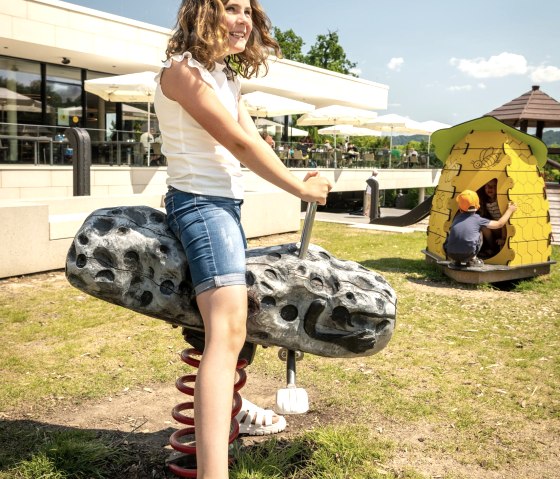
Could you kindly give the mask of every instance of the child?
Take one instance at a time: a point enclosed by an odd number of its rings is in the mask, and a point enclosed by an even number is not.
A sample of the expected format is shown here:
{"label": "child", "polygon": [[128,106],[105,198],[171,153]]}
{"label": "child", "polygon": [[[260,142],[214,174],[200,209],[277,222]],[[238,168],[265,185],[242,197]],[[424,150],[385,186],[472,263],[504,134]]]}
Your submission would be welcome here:
{"label": "child", "polygon": [[448,257],[453,261],[455,266],[461,266],[463,262],[466,262],[466,266],[483,266],[483,262],[477,256],[481,248],[483,239],[482,234],[483,229],[500,229],[505,225],[517,207],[514,203],[510,203],[505,213],[496,221],[483,218],[475,212],[480,208],[479,198],[476,192],[469,190],[465,190],[456,197],[460,212],[455,217],[452,224],[447,238],[444,244],[444,249]]}
{"label": "child", "polygon": [[[331,183],[316,172],[310,173],[302,181],[286,168],[269,145],[263,140],[240,98],[240,84],[237,74],[248,78],[265,69],[269,49],[279,54],[279,46],[270,34],[271,23],[257,0],[182,0],[178,14],[177,25],[166,49],[167,60],[156,80],[158,84],[154,100],[163,142],[162,151],[168,162],[168,190],[165,201],[169,226],[181,241],[188,260],[197,302],[205,327],[205,346],[196,381],[194,404],[195,410],[198,478],[226,479],[228,475],[228,441],[235,371],[238,355],[245,340],[248,301],[245,274],[245,238],[240,221],[240,208],[243,201],[242,172],[240,162],[268,181],[308,202],[325,203]],[[255,415],[256,425],[268,426],[272,420],[284,420],[260,409]]]}
{"label": "child", "polygon": [[[479,194],[481,200],[480,215],[485,218],[492,220],[498,221],[501,216],[501,214],[497,199],[497,179],[494,178],[486,183]],[[483,252],[486,257],[490,257],[498,253],[501,247],[505,242],[507,232],[505,227],[498,230],[491,230],[486,228],[482,230],[483,236]]]}

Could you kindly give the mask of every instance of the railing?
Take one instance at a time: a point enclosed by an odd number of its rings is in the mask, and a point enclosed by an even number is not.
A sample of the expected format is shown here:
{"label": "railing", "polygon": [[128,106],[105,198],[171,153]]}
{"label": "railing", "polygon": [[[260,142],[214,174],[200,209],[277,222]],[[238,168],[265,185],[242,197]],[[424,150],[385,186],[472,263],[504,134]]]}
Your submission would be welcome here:
{"label": "railing", "polygon": [[[339,168],[437,168],[442,166],[432,153],[419,150],[416,162],[410,162],[404,151],[392,152],[386,148],[371,149],[359,148],[354,151],[345,151],[343,147],[332,148],[322,144],[295,142],[277,142],[274,149],[278,156],[288,167]],[[0,123],[0,164],[28,164],[37,165],[68,166],[72,164],[72,148],[64,134],[66,127],[61,127],[7,123]],[[91,139],[92,157],[92,165],[129,166],[161,166],[166,164],[165,159],[161,154],[160,144],[152,143],[150,147],[150,158],[148,158],[146,143],[141,141],[139,132],[115,130],[86,129]]]}
{"label": "railing", "polygon": [[[72,165],[72,148],[64,134],[66,127],[56,127],[40,125],[32,125],[8,123],[0,123],[0,164],[66,165]],[[148,166],[146,145],[140,141],[140,132],[114,130],[110,131],[86,128],[91,139],[92,157],[92,164],[139,166]],[[152,153],[149,161],[161,160],[161,152],[156,159]],[[159,148],[152,149],[159,152]]]}
{"label": "railing", "polygon": [[346,168],[441,168],[441,163],[433,154],[426,151],[419,151],[414,161],[410,161],[405,152],[391,155],[390,149],[383,148],[373,149],[359,148],[355,151],[345,151],[344,148],[328,149],[323,145],[295,143],[284,143],[276,145],[274,149],[280,158],[288,167]]}

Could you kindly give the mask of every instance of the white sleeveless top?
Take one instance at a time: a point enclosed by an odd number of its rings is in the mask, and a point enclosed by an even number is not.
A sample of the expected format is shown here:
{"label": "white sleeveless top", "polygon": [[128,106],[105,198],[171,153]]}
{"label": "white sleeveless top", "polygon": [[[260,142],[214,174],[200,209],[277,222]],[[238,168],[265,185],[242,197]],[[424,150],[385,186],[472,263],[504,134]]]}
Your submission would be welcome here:
{"label": "white sleeveless top", "polygon": [[228,80],[224,71],[225,65],[217,63],[215,70],[210,72],[203,65],[193,58],[189,51],[172,57],[165,62],[161,71],[156,77],[157,86],[154,99],[154,107],[157,115],[162,138],[162,152],[167,160],[167,184],[179,190],[195,194],[243,199],[243,191],[241,165],[238,160],[203,128],[179,103],[166,97],[161,88],[160,79],[163,68],[169,68],[173,61],[187,61],[189,66],[198,69],[204,81],[212,87],[221,102],[234,119],[238,122],[238,104],[240,93],[240,84],[238,79]]}

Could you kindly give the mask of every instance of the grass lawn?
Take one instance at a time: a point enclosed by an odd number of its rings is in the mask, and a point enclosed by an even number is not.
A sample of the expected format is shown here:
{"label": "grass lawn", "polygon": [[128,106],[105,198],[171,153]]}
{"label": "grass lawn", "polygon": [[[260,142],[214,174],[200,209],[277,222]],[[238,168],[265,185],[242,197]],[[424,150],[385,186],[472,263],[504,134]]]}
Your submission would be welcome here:
{"label": "grass lawn", "polygon": [[[554,264],[550,275],[506,285],[467,285],[454,283],[424,261],[425,233],[398,234],[354,229],[341,225],[317,222],[311,239],[340,259],[351,259],[382,274],[398,293],[396,332],[386,349],[374,356],[351,359],[329,359],[308,355],[298,365],[298,384],[308,390],[312,406],[307,415],[290,417],[291,431],[263,441],[244,441],[236,448],[231,477],[238,479],[292,478],[297,479],[556,479],[560,478],[560,397],[559,393],[560,267]],[[56,427],[47,418],[73,408],[84,407],[84,414],[98,403],[114,397],[132,388],[157,391],[188,369],[177,357],[184,344],[180,332],[167,324],[89,297],[63,282],[50,281],[49,275],[0,281],[0,322],[4,347],[0,349],[1,390],[0,399],[0,478],[170,478],[163,464],[168,450],[135,440],[136,428],[127,435],[110,429]],[[249,370],[250,377],[283,385],[284,377],[275,348],[261,349]],[[299,241],[299,233],[250,241],[251,246]],[[553,260],[560,261],[560,247],[553,247]]]}

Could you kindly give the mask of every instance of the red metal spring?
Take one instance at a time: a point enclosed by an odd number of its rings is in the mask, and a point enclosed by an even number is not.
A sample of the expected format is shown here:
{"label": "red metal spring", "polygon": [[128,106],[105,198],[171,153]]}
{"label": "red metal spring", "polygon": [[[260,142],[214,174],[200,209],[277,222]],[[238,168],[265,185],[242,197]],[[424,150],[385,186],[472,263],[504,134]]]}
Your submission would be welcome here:
{"label": "red metal spring", "polygon": [[[194,401],[188,401],[179,404],[172,409],[172,416],[177,422],[189,426],[176,431],[170,436],[169,442],[172,448],[187,455],[192,456],[196,456],[196,445],[193,439],[189,445],[181,441],[181,438],[188,436],[194,436],[195,430],[194,417],[185,415],[181,412],[194,409]],[[232,427],[228,442],[230,444],[239,436],[239,423],[235,418],[241,409],[242,405],[242,401],[241,396],[238,391],[245,385],[247,378],[246,372],[244,369],[248,363],[246,360],[242,359],[237,361],[236,370],[238,378],[234,385],[233,402],[231,415],[232,421]],[[194,384],[196,380],[196,374],[190,374],[179,377],[176,382],[176,386],[178,390],[189,396],[194,397]],[[195,358],[202,356],[202,353],[192,348],[187,348],[180,353],[181,360],[193,367],[198,368],[200,364],[200,359]],[[177,476],[189,478],[196,478],[197,474],[196,468],[186,468],[174,463],[170,463],[168,467],[171,472]],[[193,384],[189,387],[187,384]]]}

